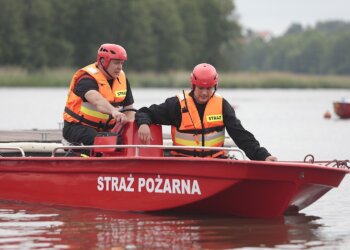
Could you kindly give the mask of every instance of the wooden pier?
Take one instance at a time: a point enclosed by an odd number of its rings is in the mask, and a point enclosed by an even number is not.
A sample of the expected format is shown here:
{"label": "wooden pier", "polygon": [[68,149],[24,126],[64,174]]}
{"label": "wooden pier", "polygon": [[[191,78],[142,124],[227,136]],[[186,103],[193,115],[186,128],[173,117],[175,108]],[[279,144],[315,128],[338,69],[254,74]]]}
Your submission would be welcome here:
{"label": "wooden pier", "polygon": [[0,131],[0,142],[61,142],[62,138],[62,130],[18,130]]}

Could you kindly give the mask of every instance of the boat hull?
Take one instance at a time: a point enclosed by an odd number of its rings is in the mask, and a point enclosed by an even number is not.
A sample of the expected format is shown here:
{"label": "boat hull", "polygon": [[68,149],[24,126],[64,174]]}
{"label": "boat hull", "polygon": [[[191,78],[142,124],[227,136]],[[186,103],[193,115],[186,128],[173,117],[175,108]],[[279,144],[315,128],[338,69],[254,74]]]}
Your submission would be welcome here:
{"label": "boat hull", "polygon": [[19,157],[1,157],[0,162],[0,199],[48,204],[113,210],[120,211],[171,211],[187,213],[196,213],[252,217],[280,217],[291,205],[302,209],[314,202],[331,189],[338,186],[349,170],[320,166],[314,164],[300,163],[266,162],[239,160],[212,159],[172,157],[127,157],[89,158],[67,157],[37,157],[33,158]]}
{"label": "boat hull", "polygon": [[334,111],[339,117],[343,119],[347,119],[350,118],[350,103],[346,102],[334,102],[333,105]]}

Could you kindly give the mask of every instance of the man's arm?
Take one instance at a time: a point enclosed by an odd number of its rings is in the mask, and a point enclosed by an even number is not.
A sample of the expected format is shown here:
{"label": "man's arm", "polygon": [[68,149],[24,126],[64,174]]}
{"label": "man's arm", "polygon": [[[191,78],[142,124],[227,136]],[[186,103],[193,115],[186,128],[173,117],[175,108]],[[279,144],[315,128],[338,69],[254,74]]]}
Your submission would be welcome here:
{"label": "man's arm", "polygon": [[[135,119],[135,111],[124,111],[126,112],[122,112],[126,115],[128,121],[133,122]],[[132,103],[131,105],[125,106],[122,108],[126,110],[129,109],[134,109],[134,107]]]}
{"label": "man's arm", "polygon": [[86,92],[84,96],[87,101],[91,104],[95,106],[97,110],[101,112],[106,114],[110,114],[116,121],[117,122],[124,123],[127,119],[125,114],[121,113],[117,108],[113,107],[98,91],[94,90],[90,90]]}
{"label": "man's arm", "polygon": [[141,142],[145,144],[149,144],[152,138],[149,126],[152,124],[169,125],[179,126],[181,123],[181,111],[180,104],[177,97],[171,97],[173,98],[168,98],[165,102],[159,105],[153,104],[149,108],[145,107],[141,108],[135,115],[135,119],[139,127],[138,136]]}
{"label": "man's arm", "polygon": [[180,104],[177,97],[173,97],[166,99],[165,103],[159,104],[154,104],[149,107],[141,107],[136,114],[135,119],[139,127],[143,124],[152,125],[150,124],[170,125],[179,126],[181,122]]}
{"label": "man's arm", "polygon": [[231,105],[224,99],[223,101],[223,105],[224,123],[227,131],[230,136],[238,147],[243,150],[249,159],[256,160],[262,160],[262,161],[266,160],[268,161],[277,160],[277,158],[271,155],[265,148],[260,146],[259,142],[255,139],[254,135],[245,129],[242,125],[239,119],[236,117],[235,112]]}

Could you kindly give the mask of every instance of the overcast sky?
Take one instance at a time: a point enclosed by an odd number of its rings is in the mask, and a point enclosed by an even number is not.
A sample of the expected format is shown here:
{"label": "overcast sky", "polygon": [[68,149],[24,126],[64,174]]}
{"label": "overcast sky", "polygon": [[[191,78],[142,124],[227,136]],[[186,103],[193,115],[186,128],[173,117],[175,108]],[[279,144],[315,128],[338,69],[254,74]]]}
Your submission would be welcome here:
{"label": "overcast sky", "polygon": [[337,20],[350,21],[350,0],[235,0],[236,12],[238,14],[241,25],[245,28],[261,31],[270,31],[275,35],[280,35],[284,33],[291,23],[299,23],[305,26],[314,26],[318,21],[333,20]]}

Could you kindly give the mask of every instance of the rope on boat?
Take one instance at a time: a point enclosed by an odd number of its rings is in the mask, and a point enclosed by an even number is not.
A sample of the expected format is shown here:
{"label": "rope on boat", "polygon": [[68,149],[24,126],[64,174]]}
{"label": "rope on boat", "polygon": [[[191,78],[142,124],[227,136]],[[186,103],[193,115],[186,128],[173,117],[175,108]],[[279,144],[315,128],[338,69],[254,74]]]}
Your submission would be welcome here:
{"label": "rope on boat", "polygon": [[307,163],[312,163],[310,164],[317,163],[324,163],[324,166],[335,167],[337,168],[350,169],[350,161],[348,160],[339,160],[335,159],[331,161],[319,161],[315,162],[315,159],[313,155],[311,154],[309,154],[304,157],[304,162]]}
{"label": "rope on boat", "polygon": [[340,168],[350,169],[350,161],[348,160],[338,160],[334,159],[336,160],[331,161],[326,164],[326,166],[331,166],[329,165],[333,163],[332,167],[333,167],[337,166],[335,167]]}

